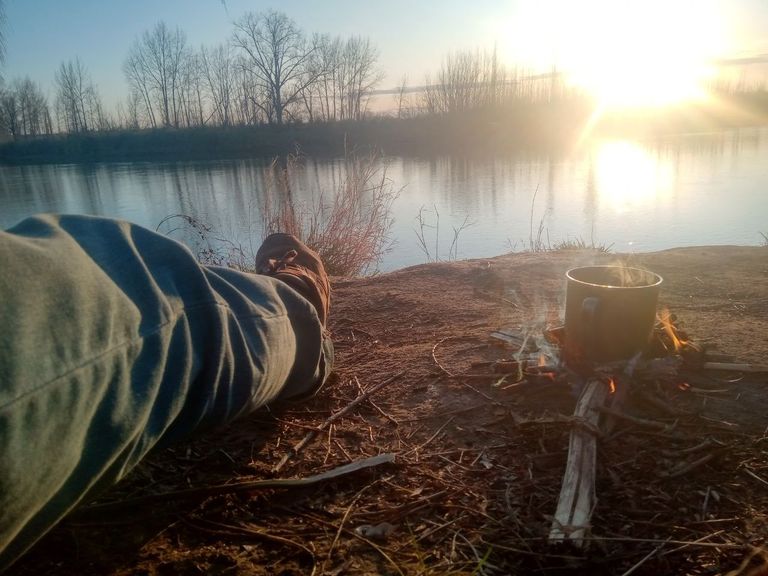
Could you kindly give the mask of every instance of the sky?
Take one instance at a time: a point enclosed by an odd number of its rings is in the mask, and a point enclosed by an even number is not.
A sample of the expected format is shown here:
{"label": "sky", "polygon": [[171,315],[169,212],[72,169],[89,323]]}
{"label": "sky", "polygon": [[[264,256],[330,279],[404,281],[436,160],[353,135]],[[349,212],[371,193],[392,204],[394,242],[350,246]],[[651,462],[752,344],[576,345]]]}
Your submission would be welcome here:
{"label": "sky", "polygon": [[257,12],[273,8],[287,13],[304,31],[369,37],[380,51],[380,64],[385,76],[380,88],[394,88],[406,74],[410,85],[424,84],[425,73],[436,71],[445,55],[454,50],[496,47],[504,61],[543,71],[554,65],[575,69],[584,82],[599,85],[627,62],[636,67],[649,63],[657,77],[665,66],[664,82],[671,82],[679,69],[695,67],[705,60],[768,55],[768,0],[474,0],[282,0],[275,2],[252,0],[5,0],[6,24],[6,61],[3,76],[8,80],[26,75],[41,85],[52,102],[54,72],[62,61],[80,57],[109,108],[126,95],[127,89],[121,67],[132,41],[160,20],[184,30],[191,46],[212,45],[229,40],[233,21],[249,11]]}

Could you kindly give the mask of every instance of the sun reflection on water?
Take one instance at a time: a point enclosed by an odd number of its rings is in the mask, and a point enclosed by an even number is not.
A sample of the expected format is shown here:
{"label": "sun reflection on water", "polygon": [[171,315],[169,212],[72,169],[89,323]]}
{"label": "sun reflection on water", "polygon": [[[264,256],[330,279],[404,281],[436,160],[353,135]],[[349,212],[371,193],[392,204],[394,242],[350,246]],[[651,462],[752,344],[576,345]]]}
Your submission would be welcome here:
{"label": "sun reflection on water", "polygon": [[637,144],[629,141],[607,141],[597,144],[594,157],[597,190],[601,203],[606,203],[616,214],[623,214],[648,205],[671,193],[673,182],[673,173],[671,165],[658,157],[654,156]]}

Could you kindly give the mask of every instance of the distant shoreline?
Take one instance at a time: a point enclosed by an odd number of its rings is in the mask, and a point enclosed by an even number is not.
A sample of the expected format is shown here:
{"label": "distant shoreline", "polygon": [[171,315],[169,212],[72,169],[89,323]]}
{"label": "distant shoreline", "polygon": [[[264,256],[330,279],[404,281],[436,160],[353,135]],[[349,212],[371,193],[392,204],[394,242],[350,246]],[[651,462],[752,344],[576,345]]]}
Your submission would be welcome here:
{"label": "distant shoreline", "polygon": [[[0,145],[0,164],[20,164],[208,160],[278,157],[297,152],[319,157],[338,157],[350,153],[375,149],[387,155],[430,155],[443,154],[484,155],[517,151],[547,152],[568,150],[576,144],[589,124],[593,111],[585,107],[561,106],[550,103],[521,107],[512,114],[492,114],[487,111],[469,112],[460,115],[422,116],[401,119],[382,117],[357,121],[221,127],[204,127],[106,131],[19,139]],[[730,110],[726,113],[701,107],[689,107],[640,112],[628,116],[604,117],[590,128],[595,135],[634,138],[654,138],[672,134],[715,131],[768,124],[768,114]]]}

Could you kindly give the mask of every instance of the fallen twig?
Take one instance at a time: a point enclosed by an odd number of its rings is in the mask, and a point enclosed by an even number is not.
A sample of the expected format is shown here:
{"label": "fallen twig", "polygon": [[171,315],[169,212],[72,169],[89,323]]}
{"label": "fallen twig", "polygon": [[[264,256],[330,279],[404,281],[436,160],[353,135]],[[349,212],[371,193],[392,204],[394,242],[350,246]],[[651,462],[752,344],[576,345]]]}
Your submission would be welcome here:
{"label": "fallen twig", "polygon": [[488,557],[492,549],[490,546],[485,555],[481,556],[471,541],[464,536],[461,532],[457,531],[454,533],[465,542],[469,546],[473,553],[478,564],[472,574],[479,574],[483,575],[486,574],[484,568],[489,568],[493,571],[497,571],[498,567],[488,562]]}
{"label": "fallen twig", "polygon": [[744,467],[743,470],[750,476],[765,485],[768,486],[768,481],[767,481],[759,476],[753,472],[748,468]]}
{"label": "fallen twig", "polygon": [[665,539],[621,537],[603,537],[595,535],[584,537],[584,541],[607,542],[642,543],[662,543],[674,545],[686,545],[692,547],[723,548],[724,549],[743,549],[751,547],[747,544],[723,543],[696,541]]}
{"label": "fallen twig", "polygon": [[213,521],[202,519],[198,519],[193,521],[186,521],[189,525],[216,535],[224,536],[253,537],[259,538],[287,545],[298,548],[307,554],[312,559],[312,570],[309,576],[313,576],[316,573],[317,565],[315,556],[311,549],[296,541],[269,533],[259,527],[251,526],[221,524]]}
{"label": "fallen twig", "polygon": [[621,419],[639,426],[651,428],[668,432],[674,429],[677,423],[676,421],[671,424],[666,424],[659,422],[640,418],[602,406],[599,406],[594,409],[602,413],[610,415],[616,418]]}
{"label": "fallen twig", "polygon": [[434,434],[427,440],[421,444],[401,454],[403,456],[407,455],[413,452],[417,452],[428,445],[430,443],[442,432],[445,427],[453,421],[454,417],[452,416],[436,430]]}
{"label": "fallen twig", "polygon": [[661,411],[670,416],[682,416],[681,412],[672,407],[666,402],[651,392],[644,390],[638,390],[636,393],[642,400]]}
{"label": "fallen twig", "polygon": [[628,576],[634,572],[638,568],[647,561],[660,551],[667,543],[670,540],[668,539],[661,543],[655,548],[626,571],[621,576]]}
{"label": "fallen twig", "polygon": [[705,362],[702,366],[703,369],[708,370],[721,370],[756,373],[768,372],[768,365],[741,363],[719,362]]}
{"label": "fallen twig", "polygon": [[314,484],[348,474],[363,469],[394,462],[395,454],[382,454],[377,456],[356,461],[309,477],[299,478],[258,480],[187,489],[143,496],[111,503],[92,505],[80,510],[77,514],[112,512],[126,508],[131,508],[150,503],[163,502],[174,499],[200,498],[220,494],[246,492],[258,489],[300,487]]}
{"label": "fallen twig", "polygon": [[[377,551],[396,571],[401,576],[406,576],[399,566],[381,547],[371,540],[363,536],[354,530],[343,528],[343,532],[369,545]],[[309,515],[305,514],[306,517],[319,524],[322,524],[331,528],[335,528],[336,526],[330,522],[316,515]]]}
{"label": "fallen twig", "polygon": [[354,506],[365,491],[375,485],[378,481],[372,483],[365,486],[360,490],[357,493],[353,498],[351,503],[347,508],[341,520],[334,538],[330,546],[326,557],[326,561],[330,561],[334,549],[340,537],[346,522]]}
{"label": "fallen twig", "polygon": [[711,460],[717,455],[717,451],[713,451],[696,460],[677,466],[669,471],[663,471],[658,474],[664,478],[675,478],[683,476],[696,469],[702,466]]}
{"label": "fallen twig", "polygon": [[[660,556],[665,556],[688,548],[691,544],[683,544],[673,549],[664,551]],[[723,530],[719,530],[713,533],[708,534],[694,541],[696,543],[700,543],[704,541],[719,535],[725,531]]]}
{"label": "fallen twig", "polygon": [[[398,427],[399,422],[394,418],[388,414],[383,410],[369,397],[367,400],[368,404],[372,407],[384,417]],[[365,392],[356,375],[354,379],[360,392],[363,393]]]}
{"label": "fallen twig", "polygon": [[327,418],[322,424],[309,432],[283,456],[279,463],[273,468],[273,472],[278,473],[294,454],[295,455],[305,447],[318,433],[323,431],[328,426],[349,412],[355,407],[365,400],[371,395],[398,378],[403,375],[406,371],[404,370],[385,380],[368,388],[345,407]]}
{"label": "fallen twig", "polygon": [[693,454],[712,447],[725,447],[726,444],[710,438],[706,438],[705,440],[694,446],[687,448],[677,450],[661,449],[660,453],[665,456],[669,457],[673,457]]}
{"label": "fallen twig", "polygon": [[436,355],[436,350],[438,346],[447,340],[455,337],[453,336],[446,336],[435,343],[432,349],[431,355],[434,362],[439,369],[449,377],[454,377],[454,374],[448,370],[437,360]]}

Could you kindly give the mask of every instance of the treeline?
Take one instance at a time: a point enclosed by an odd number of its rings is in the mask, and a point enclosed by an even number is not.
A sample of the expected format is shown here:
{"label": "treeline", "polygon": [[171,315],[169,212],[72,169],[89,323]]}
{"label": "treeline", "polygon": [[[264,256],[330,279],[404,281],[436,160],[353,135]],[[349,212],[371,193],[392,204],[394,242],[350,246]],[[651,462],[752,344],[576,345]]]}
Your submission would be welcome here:
{"label": "treeline", "polygon": [[[369,39],[357,36],[345,37],[305,33],[286,14],[273,11],[261,13],[247,13],[234,23],[230,40],[216,46],[193,48],[183,31],[160,22],[136,38],[128,49],[122,68],[130,92],[113,110],[107,111],[85,63],[78,58],[62,62],[54,74],[55,93],[50,104],[39,86],[27,78],[13,80],[0,91],[0,128],[15,140],[19,137],[101,131],[224,126],[282,125],[286,123],[327,122],[362,119],[370,116],[369,103],[383,76],[378,64],[379,52]],[[498,105],[511,100],[547,100],[564,95],[555,93],[553,83],[561,85],[557,74],[542,82],[518,70],[509,70],[498,61],[495,52],[467,51],[447,56],[434,79],[426,77],[426,87],[417,94],[409,90],[405,78],[397,91],[397,117],[449,113]]]}
{"label": "treeline", "polygon": [[[122,67],[130,91],[114,110],[107,110],[85,64],[78,58],[61,62],[54,74],[54,95],[50,104],[40,87],[28,78],[13,79],[0,89],[0,130],[12,141],[0,147],[0,161],[67,161],[228,157],[282,154],[300,147],[308,153],[336,153],[348,146],[376,146],[388,152],[423,152],[506,148],[520,146],[563,146],[577,139],[587,123],[594,128],[595,101],[566,83],[557,68],[541,74],[502,64],[495,51],[462,51],[447,55],[434,74],[426,75],[421,86],[409,87],[406,77],[395,90],[377,91],[383,75],[379,67],[379,51],[368,38],[307,34],[282,12],[247,13],[234,23],[230,39],[216,46],[192,47],[183,31],[160,22],[137,37],[128,48]],[[712,85],[715,104],[681,109],[602,117],[600,128],[611,130],[663,131],[708,129],[766,121],[768,94],[763,86]],[[391,99],[389,117],[372,113],[372,99],[383,92]]]}
{"label": "treeline", "polygon": [[61,63],[54,76],[55,94],[51,105],[38,85],[27,78],[13,80],[0,91],[0,128],[13,137],[128,129],[277,124],[305,121],[329,121],[364,118],[372,92],[383,77],[378,65],[378,51],[369,39],[356,36],[344,38],[321,34],[306,35],[286,14],[270,11],[263,13],[247,13],[234,23],[230,41],[215,46],[195,48],[190,45],[184,32],[160,22],[137,38],[129,48],[122,67],[129,89],[128,96],[112,111],[107,111],[85,64],[78,58]]}

